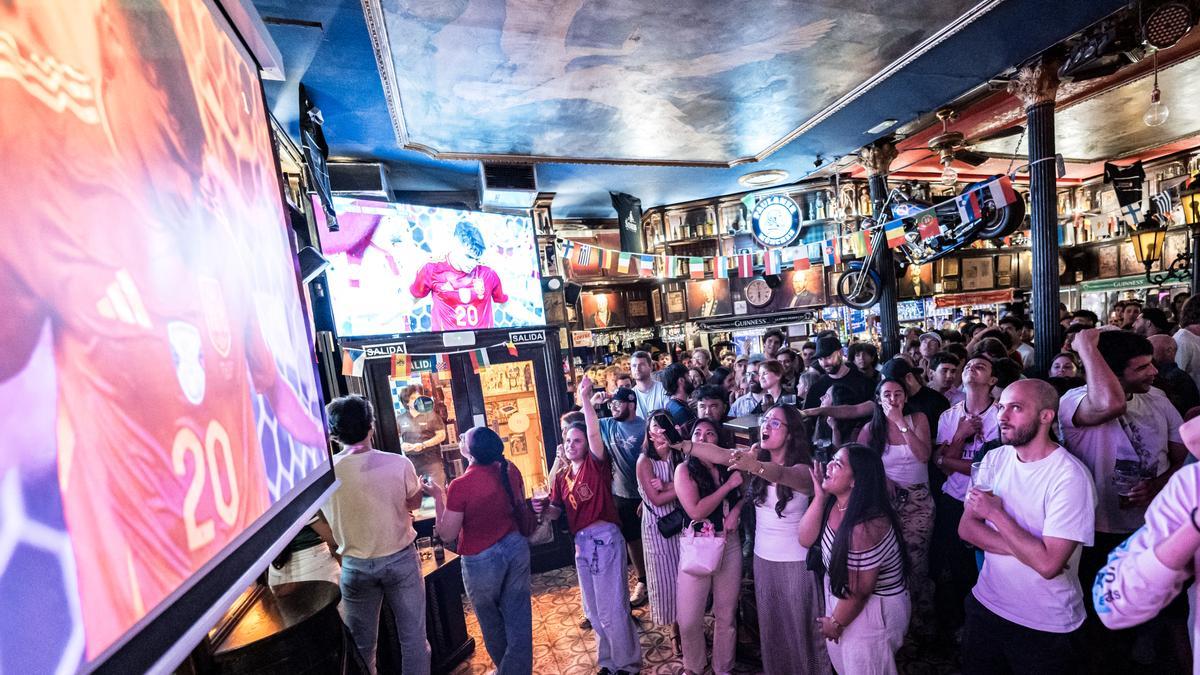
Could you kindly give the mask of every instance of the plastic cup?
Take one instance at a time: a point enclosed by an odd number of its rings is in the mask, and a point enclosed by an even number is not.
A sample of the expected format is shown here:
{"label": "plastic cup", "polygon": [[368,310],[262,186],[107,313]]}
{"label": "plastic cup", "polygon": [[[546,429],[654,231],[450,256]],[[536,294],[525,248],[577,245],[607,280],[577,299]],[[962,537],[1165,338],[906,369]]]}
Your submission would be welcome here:
{"label": "plastic cup", "polygon": [[974,462],[971,466],[971,484],[973,488],[989,493],[992,491],[990,469],[985,469],[982,462]]}

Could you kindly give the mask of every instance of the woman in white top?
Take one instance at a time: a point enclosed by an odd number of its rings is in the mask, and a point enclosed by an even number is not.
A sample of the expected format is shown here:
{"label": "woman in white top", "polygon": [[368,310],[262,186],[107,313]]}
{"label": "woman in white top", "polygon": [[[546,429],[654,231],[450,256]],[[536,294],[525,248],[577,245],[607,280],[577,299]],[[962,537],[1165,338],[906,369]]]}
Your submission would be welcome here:
{"label": "woman in white top", "polygon": [[[833,673],[824,639],[817,629],[816,618],[821,615],[819,583],[805,562],[809,551],[799,541],[800,521],[810,501],[812,459],[804,428],[804,418],[795,407],[776,405],[767,411],[760,420],[760,443],[752,446],[750,452],[738,454],[733,466],[752,474],[748,496],[755,504],[756,518],[753,565],[763,670],[767,675],[812,675]],[[785,483],[789,479],[801,487],[794,488]]]}
{"label": "woman in white top", "polygon": [[922,413],[902,414],[908,395],[905,386],[896,379],[883,379],[876,390],[876,406],[872,419],[859,433],[858,442],[880,454],[888,481],[893,507],[900,518],[903,538],[911,568],[910,588],[914,608],[913,629],[926,632],[932,631],[933,587],[929,571],[929,551],[934,522],[934,502],[929,487],[928,464],[931,454],[929,423]]}
{"label": "woman in white top", "polygon": [[640,493],[643,500],[641,531],[645,560],[651,618],[655,624],[670,626],[673,645],[677,654],[681,653],[677,620],[676,590],[680,553],[680,536],[663,537],[657,522],[681,507],[676,496],[673,479],[675,467],[683,461],[682,455],[671,447],[658,423],[660,414],[666,414],[666,410],[660,409],[652,412],[647,424],[649,432],[646,437],[642,454],[638,457],[635,470]]}

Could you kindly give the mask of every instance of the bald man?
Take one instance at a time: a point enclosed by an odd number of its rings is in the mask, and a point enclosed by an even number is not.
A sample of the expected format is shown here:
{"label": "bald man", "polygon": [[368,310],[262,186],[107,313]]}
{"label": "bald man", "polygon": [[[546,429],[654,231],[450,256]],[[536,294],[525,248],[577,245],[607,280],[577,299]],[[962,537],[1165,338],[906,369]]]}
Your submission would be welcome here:
{"label": "bald man", "polygon": [[1081,548],[1093,542],[1096,493],[1089,469],[1050,436],[1059,403],[1054,387],[1041,380],[1020,380],[1007,387],[1001,396],[998,417],[1001,440],[1007,444],[986,453],[974,486],[969,491],[959,529],[960,538],[984,550],[985,560],[978,581],[966,603],[967,618],[962,641],[962,665],[964,673],[1007,672],[1074,673],[1079,663],[1074,634],[1085,620],[1084,598],[1077,570]]}
{"label": "bald man", "polygon": [[1187,412],[1200,404],[1200,393],[1194,380],[1185,372],[1176,365],[1177,344],[1171,336],[1164,334],[1156,334],[1148,338],[1153,348],[1153,362],[1158,371],[1153,384],[1164,392],[1171,403],[1182,416],[1186,416]]}

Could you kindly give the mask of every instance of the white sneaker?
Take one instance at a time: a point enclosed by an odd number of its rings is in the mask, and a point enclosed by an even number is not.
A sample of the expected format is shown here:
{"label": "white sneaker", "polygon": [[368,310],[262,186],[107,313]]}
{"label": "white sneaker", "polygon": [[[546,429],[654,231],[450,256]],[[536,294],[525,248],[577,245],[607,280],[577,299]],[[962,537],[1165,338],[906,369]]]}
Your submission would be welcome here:
{"label": "white sneaker", "polygon": [[631,607],[639,607],[645,604],[648,599],[648,593],[646,584],[638,581],[633,592],[630,596],[629,600]]}

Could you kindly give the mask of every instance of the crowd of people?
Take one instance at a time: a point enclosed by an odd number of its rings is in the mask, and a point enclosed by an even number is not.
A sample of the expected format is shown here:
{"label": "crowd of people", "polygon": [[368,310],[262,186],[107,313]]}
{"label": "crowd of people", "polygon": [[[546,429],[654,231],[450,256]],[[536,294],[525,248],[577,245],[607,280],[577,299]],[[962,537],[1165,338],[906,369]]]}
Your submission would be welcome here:
{"label": "crowd of people", "polygon": [[[371,450],[369,403],[349,397],[329,404],[334,436],[346,447],[337,457],[342,486],[323,510],[341,557],[347,621],[356,640],[374,637],[358,614],[377,614],[382,597],[397,607],[422,601],[404,585],[414,563],[401,503],[425,493],[434,496],[441,539],[457,542],[467,590],[498,673],[532,673],[528,536],[538,524],[564,517],[571,534],[586,627],[594,631],[600,673],[638,673],[642,652],[631,608],[648,602],[651,621],[669,629],[685,673],[733,671],[739,617],[757,616],[763,673],[896,673],[896,652],[903,643],[955,645],[963,673],[1131,672],[1151,665],[1182,673],[1192,668],[1187,604],[1180,590],[1191,580],[1200,551],[1200,476],[1187,451],[1200,454],[1200,301],[1199,296],[1166,311],[1122,302],[1104,326],[1091,311],[1062,312],[1063,344],[1048,373],[1033,372],[1030,323],[1016,314],[905,336],[901,353],[885,361],[873,343],[843,344],[831,330],[792,345],[780,330],[765,334],[762,354],[695,351],[681,356],[637,351],[579,381],[576,408],[561,418],[562,437],[548,497],[526,503],[520,476],[504,458],[502,441],[488,428],[474,428],[459,438],[467,473],[444,487],[430,482],[418,488],[405,458]],[[403,490],[379,521],[389,525],[392,540],[386,545],[367,508],[352,495],[360,480],[377,481],[376,464]],[[757,441],[736,443],[727,421],[756,417]],[[414,636],[415,627],[400,625],[407,673]],[[397,613],[401,625],[417,613]]]}

